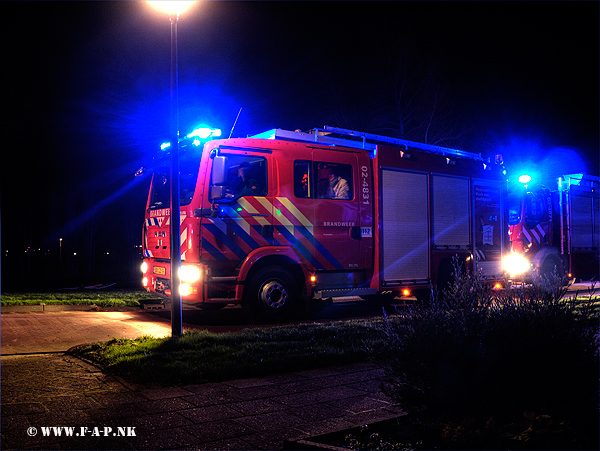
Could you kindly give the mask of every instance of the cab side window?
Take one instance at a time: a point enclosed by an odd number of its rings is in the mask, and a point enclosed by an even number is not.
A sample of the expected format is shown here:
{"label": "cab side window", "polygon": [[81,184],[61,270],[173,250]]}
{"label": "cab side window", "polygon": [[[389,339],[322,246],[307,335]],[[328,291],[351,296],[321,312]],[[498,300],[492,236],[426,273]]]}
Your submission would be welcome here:
{"label": "cab side window", "polygon": [[310,162],[305,160],[296,160],[294,163],[294,195],[298,198],[314,198],[314,190],[312,180],[309,174],[310,172]]}
{"label": "cab side window", "polygon": [[313,167],[316,180],[316,198],[321,199],[351,200],[354,196],[352,166],[347,164],[334,163],[328,162],[314,162]]}

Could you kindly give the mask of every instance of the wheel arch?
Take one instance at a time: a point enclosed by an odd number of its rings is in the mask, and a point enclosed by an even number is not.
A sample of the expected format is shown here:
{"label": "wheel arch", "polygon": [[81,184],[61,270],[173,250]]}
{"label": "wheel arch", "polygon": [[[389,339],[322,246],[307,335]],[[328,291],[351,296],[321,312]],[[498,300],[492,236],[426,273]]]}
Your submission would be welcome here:
{"label": "wheel arch", "polygon": [[292,274],[299,287],[305,287],[307,282],[310,278],[306,269],[296,254],[289,247],[268,247],[258,249],[250,253],[240,266],[239,279],[245,286],[260,269],[269,266],[278,266],[283,268]]}
{"label": "wheel arch", "polygon": [[557,248],[550,246],[545,246],[536,253],[533,261],[534,263],[534,267],[540,275],[542,272],[542,270],[545,266],[548,259],[552,259],[556,264],[560,276],[564,275],[567,266],[564,260],[559,252]]}

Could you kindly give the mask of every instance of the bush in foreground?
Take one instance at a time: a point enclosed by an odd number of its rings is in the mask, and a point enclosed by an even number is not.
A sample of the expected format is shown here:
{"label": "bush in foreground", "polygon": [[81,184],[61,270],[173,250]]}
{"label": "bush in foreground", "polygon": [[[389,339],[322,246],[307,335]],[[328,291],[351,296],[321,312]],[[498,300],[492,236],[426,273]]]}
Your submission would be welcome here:
{"label": "bush in foreground", "polygon": [[460,275],[446,292],[443,299],[433,303],[433,308],[412,312],[397,322],[388,321],[387,330],[390,349],[386,367],[387,379],[383,389],[416,418],[431,425],[445,447],[494,449],[498,447],[556,449],[598,447],[598,340],[597,311],[593,312],[590,301],[585,305],[564,300],[563,281],[554,278],[538,279],[530,289],[515,290],[501,296],[496,295],[475,275]]}

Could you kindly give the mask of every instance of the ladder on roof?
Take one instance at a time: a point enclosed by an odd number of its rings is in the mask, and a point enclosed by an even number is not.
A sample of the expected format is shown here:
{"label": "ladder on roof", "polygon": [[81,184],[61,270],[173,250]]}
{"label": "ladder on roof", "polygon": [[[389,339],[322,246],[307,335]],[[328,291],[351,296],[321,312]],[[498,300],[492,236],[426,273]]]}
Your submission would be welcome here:
{"label": "ladder on roof", "polygon": [[456,156],[482,161],[484,161],[483,155],[465,151],[396,138],[328,126],[327,125],[322,128],[315,128],[307,132],[293,131],[289,131],[281,129],[274,129],[255,135],[249,137],[251,138],[268,139],[279,139],[308,142],[315,142],[330,145],[335,145],[363,149],[367,150],[373,158],[377,144],[390,144],[396,146],[401,146],[406,149],[411,148],[438,154]]}

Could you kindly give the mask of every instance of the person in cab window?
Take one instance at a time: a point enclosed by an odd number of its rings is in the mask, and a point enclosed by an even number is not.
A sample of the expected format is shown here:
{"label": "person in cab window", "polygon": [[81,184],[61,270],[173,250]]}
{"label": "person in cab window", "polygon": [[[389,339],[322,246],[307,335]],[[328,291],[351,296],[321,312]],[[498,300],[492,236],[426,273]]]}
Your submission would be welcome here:
{"label": "person in cab window", "polygon": [[348,182],[338,174],[336,170],[332,170],[328,175],[328,185],[326,194],[325,198],[336,199],[350,199],[350,188]]}
{"label": "person in cab window", "polygon": [[303,197],[305,198],[309,197],[308,192],[308,173],[304,173],[301,180],[301,196],[299,197]]}
{"label": "person in cab window", "polygon": [[249,195],[260,195],[261,188],[257,179],[253,175],[253,171],[248,162],[242,162],[238,169],[238,176],[231,184],[234,193],[227,194],[227,198],[233,198],[235,194],[239,197]]}

